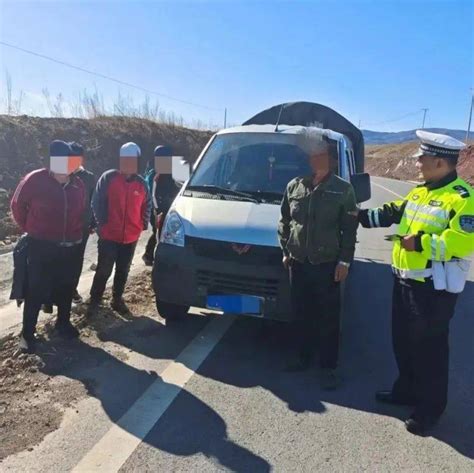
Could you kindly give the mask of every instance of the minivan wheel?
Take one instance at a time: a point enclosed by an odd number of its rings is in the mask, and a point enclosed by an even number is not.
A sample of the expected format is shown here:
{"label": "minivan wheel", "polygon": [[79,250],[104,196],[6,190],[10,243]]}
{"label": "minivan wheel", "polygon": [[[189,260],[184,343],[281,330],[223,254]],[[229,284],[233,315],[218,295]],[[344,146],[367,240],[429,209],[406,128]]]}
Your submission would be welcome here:
{"label": "minivan wheel", "polygon": [[187,314],[190,308],[189,306],[184,306],[163,301],[156,299],[156,305],[159,315],[167,321],[183,319]]}

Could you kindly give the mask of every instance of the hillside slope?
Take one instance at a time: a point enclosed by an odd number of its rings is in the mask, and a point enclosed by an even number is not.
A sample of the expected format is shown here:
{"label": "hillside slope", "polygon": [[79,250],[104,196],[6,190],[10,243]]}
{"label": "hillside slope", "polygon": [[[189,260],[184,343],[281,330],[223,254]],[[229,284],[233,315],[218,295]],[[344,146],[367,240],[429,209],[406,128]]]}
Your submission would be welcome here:
{"label": "hillside slope", "polygon": [[142,155],[145,159],[153,157],[154,146],[161,144],[172,146],[174,153],[191,161],[195,160],[211,136],[211,132],[194,130],[180,127],[158,124],[148,120],[132,118],[108,117],[88,120],[78,119],[39,118],[23,116],[16,117],[0,115],[0,240],[18,231],[8,214],[10,197],[20,178],[30,171],[42,167],[47,163],[50,142],[55,139],[80,142],[85,148],[86,166],[98,176],[107,169],[116,168],[118,164],[119,147],[125,142],[134,141],[141,147]]}
{"label": "hillside slope", "polygon": [[[372,145],[366,146],[366,169],[370,174],[378,176],[387,177],[403,180],[419,180],[419,174],[415,165],[417,159],[411,158],[418,148],[418,142],[409,142],[395,145]],[[474,185],[474,145],[469,145],[461,154],[458,170],[460,175],[470,183]]]}

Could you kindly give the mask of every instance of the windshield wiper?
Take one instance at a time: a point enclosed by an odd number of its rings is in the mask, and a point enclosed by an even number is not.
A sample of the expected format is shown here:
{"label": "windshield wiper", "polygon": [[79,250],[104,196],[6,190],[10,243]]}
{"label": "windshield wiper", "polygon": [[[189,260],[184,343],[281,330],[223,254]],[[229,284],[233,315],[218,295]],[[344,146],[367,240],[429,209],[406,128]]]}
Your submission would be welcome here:
{"label": "windshield wiper", "polygon": [[214,185],[189,185],[186,190],[207,192],[224,195],[231,195],[241,197],[241,198],[255,203],[259,203],[259,200],[252,196],[252,194],[234,190],[227,188]]}
{"label": "windshield wiper", "polygon": [[276,202],[281,203],[281,202],[283,198],[283,194],[279,192],[271,191],[263,191],[260,190],[252,192],[252,195],[260,200],[262,200],[266,202]]}

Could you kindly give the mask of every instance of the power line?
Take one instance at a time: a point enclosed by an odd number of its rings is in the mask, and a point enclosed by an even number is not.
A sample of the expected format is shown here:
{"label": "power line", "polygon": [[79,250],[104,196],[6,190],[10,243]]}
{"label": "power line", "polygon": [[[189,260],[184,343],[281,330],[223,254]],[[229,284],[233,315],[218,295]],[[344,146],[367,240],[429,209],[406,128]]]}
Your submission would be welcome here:
{"label": "power line", "polygon": [[376,126],[394,122],[402,120],[402,119],[417,115],[421,113],[424,109],[423,109],[412,112],[411,112],[393,119],[385,120],[380,122],[364,124],[367,126]]}
{"label": "power line", "polygon": [[5,42],[0,40],[0,44],[7,47],[47,60],[97,77],[98,77],[132,88],[139,90],[146,93],[158,96],[177,102],[188,105],[213,111],[223,111],[223,109],[211,107],[193,102],[180,99],[158,92],[150,90],[145,88],[101,73],[86,69],[58,59],[30,50]]}

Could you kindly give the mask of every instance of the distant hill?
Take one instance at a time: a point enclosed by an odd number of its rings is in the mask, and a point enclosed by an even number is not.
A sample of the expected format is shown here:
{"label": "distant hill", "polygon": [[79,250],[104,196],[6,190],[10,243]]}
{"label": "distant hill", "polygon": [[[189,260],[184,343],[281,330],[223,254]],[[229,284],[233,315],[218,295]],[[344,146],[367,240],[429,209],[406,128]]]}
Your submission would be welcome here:
{"label": "distant hill", "polygon": [[[362,130],[365,142],[365,144],[395,144],[413,141],[417,139],[415,132],[416,130],[403,131],[399,132],[380,132],[368,130]],[[437,128],[426,128],[425,130],[431,132],[445,134],[453,137],[459,140],[464,141],[467,132],[462,130],[457,130]]]}

